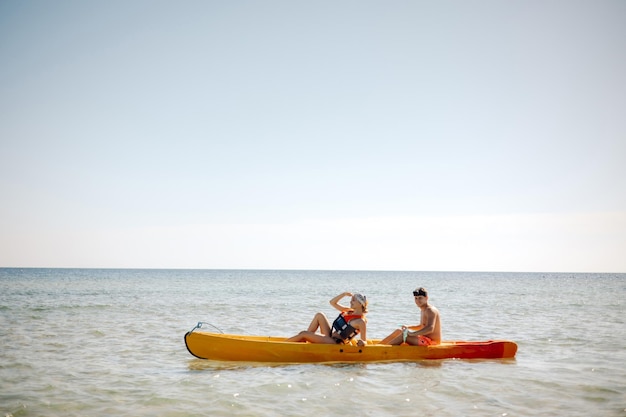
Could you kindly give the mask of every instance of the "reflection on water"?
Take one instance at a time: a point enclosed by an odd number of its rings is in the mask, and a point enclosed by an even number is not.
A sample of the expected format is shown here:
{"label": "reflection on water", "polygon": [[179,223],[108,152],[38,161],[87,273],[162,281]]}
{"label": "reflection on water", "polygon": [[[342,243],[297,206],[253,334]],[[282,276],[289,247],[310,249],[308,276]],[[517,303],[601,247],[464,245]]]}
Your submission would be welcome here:
{"label": "reflection on water", "polygon": [[[418,405],[422,415],[624,415],[624,396],[619,387],[626,387],[626,330],[623,317],[626,285],[625,274],[545,274],[286,271],[38,270],[0,269],[0,415],[27,416],[109,416],[113,414],[140,416],[222,416],[329,415],[329,410],[343,410],[349,397],[351,412],[360,415],[413,416]],[[358,291],[369,295],[368,339],[383,338],[400,323],[417,323],[420,314],[413,301],[412,290],[419,285],[428,288],[432,303],[440,309],[445,340],[474,340],[507,339],[519,343],[516,359],[458,360],[354,364],[266,364],[217,362],[193,358],[185,348],[183,336],[201,320],[225,332],[252,335],[291,336],[307,326],[314,312],[334,313],[327,301],[343,291]],[[594,343],[586,343],[585,329],[593,329]],[[580,288],[586,288],[585,297],[581,299]]]}

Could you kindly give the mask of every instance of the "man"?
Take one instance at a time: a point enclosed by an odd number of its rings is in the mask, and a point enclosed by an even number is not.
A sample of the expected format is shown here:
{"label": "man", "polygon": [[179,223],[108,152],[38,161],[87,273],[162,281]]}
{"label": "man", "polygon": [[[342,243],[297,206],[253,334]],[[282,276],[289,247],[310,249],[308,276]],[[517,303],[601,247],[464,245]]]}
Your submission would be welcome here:
{"label": "man", "polygon": [[413,291],[414,298],[416,305],[421,309],[421,318],[419,326],[403,326],[392,333],[380,342],[380,344],[397,345],[405,343],[412,345],[426,346],[439,344],[441,341],[441,327],[439,310],[428,302],[428,294],[425,288],[421,287]]}

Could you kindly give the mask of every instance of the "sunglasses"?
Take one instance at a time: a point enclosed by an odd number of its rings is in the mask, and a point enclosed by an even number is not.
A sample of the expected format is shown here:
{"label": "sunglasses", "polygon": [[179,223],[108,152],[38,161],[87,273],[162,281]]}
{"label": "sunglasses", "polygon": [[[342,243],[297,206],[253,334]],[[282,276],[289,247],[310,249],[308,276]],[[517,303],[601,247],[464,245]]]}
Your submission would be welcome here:
{"label": "sunglasses", "polygon": [[413,295],[417,297],[418,296],[426,296],[426,293],[422,291],[413,291]]}

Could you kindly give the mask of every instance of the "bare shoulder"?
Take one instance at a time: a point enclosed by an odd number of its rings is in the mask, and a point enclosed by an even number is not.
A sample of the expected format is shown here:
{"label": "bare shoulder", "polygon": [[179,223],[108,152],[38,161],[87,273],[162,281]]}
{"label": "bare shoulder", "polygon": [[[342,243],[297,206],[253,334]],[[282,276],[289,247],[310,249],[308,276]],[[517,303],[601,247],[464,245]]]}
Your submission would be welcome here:
{"label": "bare shoulder", "polygon": [[439,311],[438,310],[435,306],[431,305],[429,305],[426,309],[426,311],[430,312],[430,313],[438,316],[439,315]]}

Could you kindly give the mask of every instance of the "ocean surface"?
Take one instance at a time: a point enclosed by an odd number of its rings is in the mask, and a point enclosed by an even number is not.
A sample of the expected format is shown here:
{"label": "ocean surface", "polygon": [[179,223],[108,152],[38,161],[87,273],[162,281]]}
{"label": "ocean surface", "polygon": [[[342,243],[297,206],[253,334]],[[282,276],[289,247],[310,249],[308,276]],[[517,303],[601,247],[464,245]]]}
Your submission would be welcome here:
{"label": "ocean surface", "polygon": [[[382,416],[626,416],[626,274],[575,274],[420,272],[196,270],[0,269],[0,415],[7,416]],[[506,339],[518,342],[517,358],[510,360],[450,360],[407,363],[272,365],[214,362],[196,359],[187,352],[182,336],[200,321],[208,322],[227,333],[290,336],[306,328],[315,311],[336,314],[327,301],[343,291],[362,292],[369,298],[368,338],[382,338],[401,324],[416,324],[420,313],[413,302],[412,290],[420,285],[429,289],[431,303],[441,310],[444,340],[475,340]]]}

